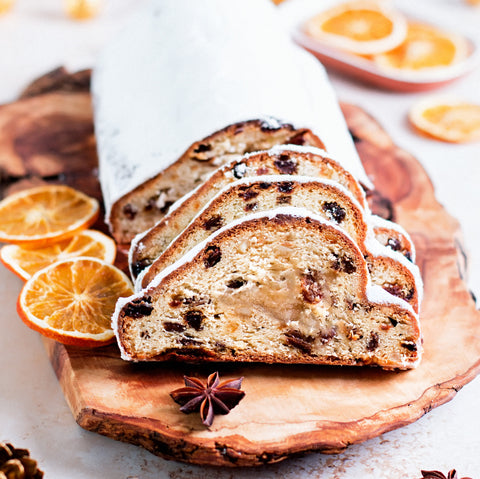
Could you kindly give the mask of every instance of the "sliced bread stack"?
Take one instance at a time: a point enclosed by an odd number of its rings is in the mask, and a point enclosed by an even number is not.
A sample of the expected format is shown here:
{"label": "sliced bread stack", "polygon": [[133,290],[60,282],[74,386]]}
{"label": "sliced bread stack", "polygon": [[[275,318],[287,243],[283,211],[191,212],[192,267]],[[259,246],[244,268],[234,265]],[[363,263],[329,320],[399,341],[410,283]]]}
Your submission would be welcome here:
{"label": "sliced bread stack", "polygon": [[[137,282],[138,295],[120,302],[113,319],[124,358],[141,360],[162,359],[250,361],[335,364],[378,364],[385,368],[410,368],[419,361],[421,346],[418,313],[422,292],[422,284],[418,268],[411,260],[416,255],[409,235],[397,225],[373,216],[369,211],[362,188],[350,173],[324,151],[317,148],[285,145],[236,159],[218,169],[194,190],[178,201],[157,225],[136,237],[130,249],[130,265]],[[397,251],[404,244],[405,255]]]}
{"label": "sliced bread stack", "polygon": [[[240,361],[353,365],[378,365],[387,369],[409,369],[419,362],[422,348],[418,312],[423,292],[413,244],[407,233],[399,226],[370,214],[363,191],[372,186],[362,167],[321,65],[295,48],[274,22],[275,12],[268,1],[205,0],[201,6],[185,0],[157,0],[127,27],[126,33],[106,53],[94,77],[102,187],[112,232],[119,243],[132,241],[129,258],[132,276],[136,278],[137,294],[118,302],[113,322],[123,359],[137,360]],[[127,89],[151,87],[152,77],[161,88],[161,99],[151,95],[149,101],[113,103],[114,96],[108,87],[115,78]],[[147,68],[136,60],[142,50],[153,45],[159,50]],[[185,79],[198,63],[210,78],[196,81]],[[118,76],[120,66],[130,63],[137,76],[127,72],[126,79]],[[142,133],[131,117],[143,118],[149,122]],[[206,18],[204,9],[215,11],[221,22]],[[157,136],[151,135],[150,121],[158,128]],[[168,48],[160,41],[170,32]],[[171,130],[174,121],[178,122],[178,135]],[[141,137],[137,152],[132,146]],[[248,33],[238,26],[249,24]]]}

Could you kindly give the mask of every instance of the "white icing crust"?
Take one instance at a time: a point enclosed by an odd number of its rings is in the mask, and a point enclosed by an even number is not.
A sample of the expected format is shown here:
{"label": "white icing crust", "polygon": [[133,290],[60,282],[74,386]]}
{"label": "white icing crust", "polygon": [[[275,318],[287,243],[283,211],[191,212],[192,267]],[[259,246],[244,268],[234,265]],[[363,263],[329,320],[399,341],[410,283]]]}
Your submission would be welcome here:
{"label": "white icing crust", "polygon": [[118,37],[105,48],[95,68],[92,79],[96,134],[99,154],[100,178],[108,216],[112,203],[137,186],[175,162],[191,144],[233,123],[253,119],[262,119],[272,127],[277,127],[279,118],[300,127],[308,127],[321,138],[329,152],[348,164],[348,168],[363,184],[370,185],[359,159],[325,71],[316,59],[293,44],[287,33],[279,27],[278,13],[269,0],[205,0],[198,2],[187,0],[153,0],[130,21]]}

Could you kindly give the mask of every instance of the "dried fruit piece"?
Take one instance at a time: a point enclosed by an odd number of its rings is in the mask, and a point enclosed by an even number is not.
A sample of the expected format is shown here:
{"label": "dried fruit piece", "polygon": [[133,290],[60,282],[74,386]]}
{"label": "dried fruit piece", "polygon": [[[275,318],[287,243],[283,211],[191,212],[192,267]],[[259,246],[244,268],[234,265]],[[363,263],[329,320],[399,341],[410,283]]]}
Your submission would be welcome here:
{"label": "dried fruit piece", "polygon": [[228,414],[240,401],[245,396],[245,392],[240,390],[243,377],[231,380],[224,381],[220,384],[218,372],[214,372],[208,376],[206,385],[196,378],[184,376],[185,386],[170,393],[173,400],[177,403],[181,405],[180,411],[187,414],[197,411],[199,411],[203,424],[209,427],[212,425],[215,414]]}
{"label": "dried fruit piece", "polygon": [[0,202],[0,242],[19,244],[38,247],[48,245],[70,237],[94,223],[99,213],[99,205],[97,201],[70,187],[61,185],[48,185],[22,191],[9,196]]}
{"label": "dried fruit piece", "polygon": [[217,246],[208,246],[206,250],[204,260],[204,264],[206,268],[210,268],[216,265],[221,259],[221,251],[219,247]]}
{"label": "dried fruit piece", "polygon": [[444,68],[452,65],[466,58],[468,54],[468,44],[465,38],[442,30],[434,26],[420,23],[409,23],[407,35],[404,41],[397,47],[387,52],[374,56],[373,61],[381,68],[392,69],[413,72],[420,72],[429,71],[433,68]]}
{"label": "dried fruit piece", "polygon": [[438,98],[428,98],[417,103],[410,111],[409,118],[412,124],[421,131],[441,140],[458,143],[477,140],[480,140],[480,105],[454,99]]}
{"label": "dried fruit piece", "polygon": [[25,284],[17,301],[17,311],[23,321],[31,328],[46,336],[65,344],[93,347],[111,343],[114,339],[114,334],[111,328],[111,318],[118,298],[133,295],[133,288],[127,276],[116,267],[95,258],[77,258],[58,262],[36,273]]}
{"label": "dried fruit piece", "polygon": [[116,252],[116,247],[115,242],[111,238],[100,232],[92,230],[86,230],[77,234],[72,237],[51,245],[37,248],[32,248],[27,246],[11,245],[4,246],[0,251],[0,260],[6,267],[22,279],[27,280],[36,272],[58,261],[81,256],[98,258],[108,263],[113,264],[115,260]]}
{"label": "dried fruit piece", "polygon": [[353,53],[365,55],[380,53],[393,49],[405,39],[407,31],[407,23],[402,14],[380,2],[365,0],[360,0],[341,4],[325,11],[307,21],[304,26],[305,33],[314,39]]}

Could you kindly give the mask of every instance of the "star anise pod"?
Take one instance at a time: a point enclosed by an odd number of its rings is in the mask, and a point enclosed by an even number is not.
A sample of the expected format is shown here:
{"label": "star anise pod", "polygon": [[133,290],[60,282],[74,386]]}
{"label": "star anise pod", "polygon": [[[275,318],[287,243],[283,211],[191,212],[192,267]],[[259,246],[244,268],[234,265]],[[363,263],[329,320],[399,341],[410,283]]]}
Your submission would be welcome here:
{"label": "star anise pod", "polygon": [[219,383],[219,372],[214,372],[208,376],[206,384],[203,384],[198,378],[184,376],[185,386],[170,393],[173,400],[177,403],[181,405],[180,411],[187,414],[200,410],[201,422],[208,427],[212,425],[215,414],[228,414],[240,401],[245,396],[245,392],[240,390],[243,377],[237,379],[229,380]]}
{"label": "star anise pod", "polygon": [[[459,479],[459,478],[455,469],[451,469],[453,470],[449,471],[447,476],[445,476],[442,472],[438,471],[426,471],[422,470],[421,472],[423,479]],[[472,478],[465,477],[460,479],[462,479],[470,479]]]}

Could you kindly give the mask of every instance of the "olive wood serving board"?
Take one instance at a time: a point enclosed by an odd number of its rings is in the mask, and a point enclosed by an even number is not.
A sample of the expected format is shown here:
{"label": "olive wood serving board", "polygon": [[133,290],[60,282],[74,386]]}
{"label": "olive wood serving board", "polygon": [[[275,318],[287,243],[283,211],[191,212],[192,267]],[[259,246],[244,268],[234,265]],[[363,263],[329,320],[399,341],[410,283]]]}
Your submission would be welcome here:
{"label": "olive wood serving board", "polygon": [[[431,182],[420,164],[409,154],[397,147],[375,121],[358,107],[343,104],[343,110],[365,168],[375,183],[376,191],[369,199],[372,209],[385,217],[393,217],[409,231],[417,247],[418,262],[426,286],[421,315],[425,351],[423,360],[417,369],[405,372],[389,372],[369,367],[328,367],[243,364],[189,365],[179,363],[135,364],[122,361],[115,345],[94,350],[68,347],[45,339],[46,348],[73,415],[81,427],[115,439],[139,445],[162,457],[204,465],[249,466],[277,462],[296,454],[312,451],[339,453],[347,447],[413,422],[432,409],[452,399],[458,390],[480,372],[480,315],[464,282],[466,257],[461,248],[459,225],[436,200]],[[44,181],[65,182],[99,197],[90,101],[86,83],[60,69],[36,81],[19,101],[0,107],[0,164],[3,193]],[[183,415],[168,394],[183,384],[183,375],[195,375],[203,379],[216,368],[224,379],[244,376],[243,388],[247,395],[229,415],[216,417],[212,428],[203,427],[197,414]]]}

